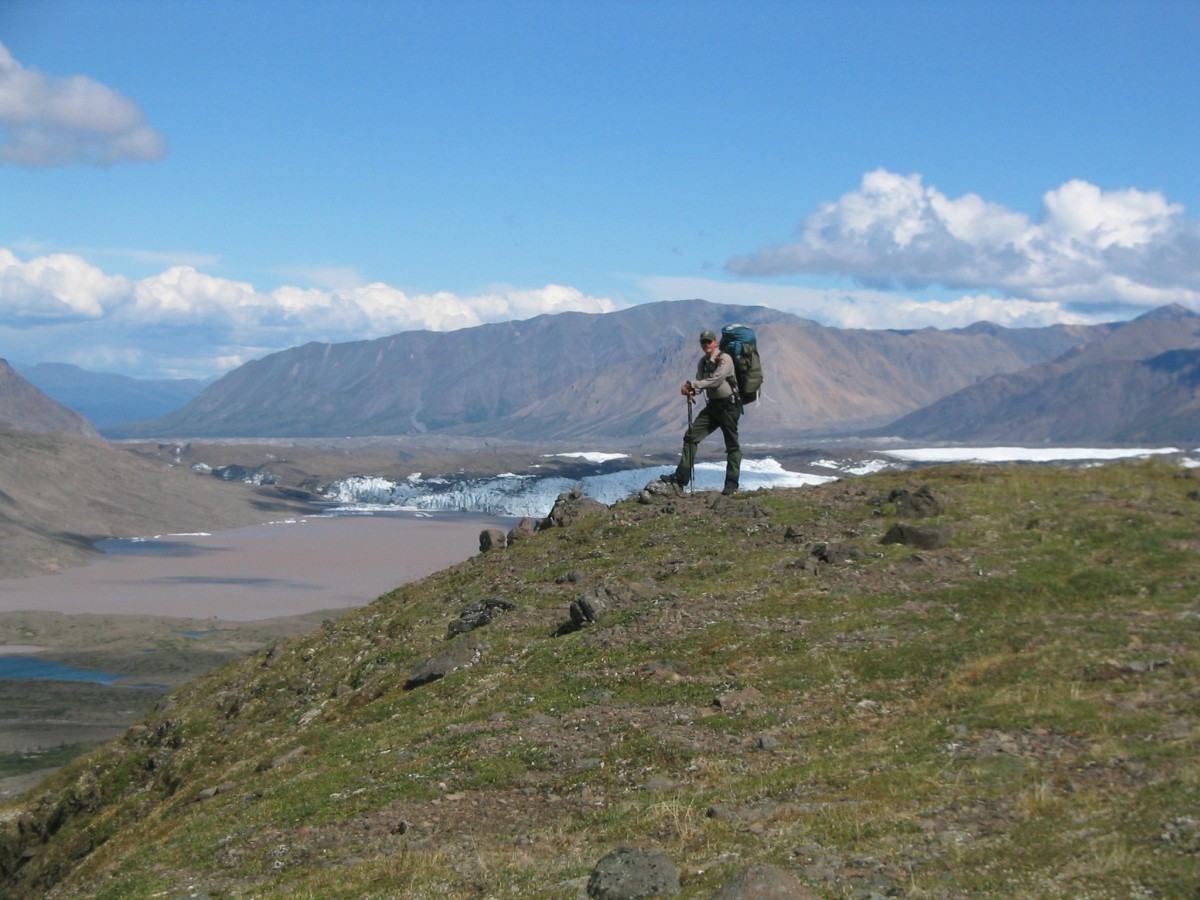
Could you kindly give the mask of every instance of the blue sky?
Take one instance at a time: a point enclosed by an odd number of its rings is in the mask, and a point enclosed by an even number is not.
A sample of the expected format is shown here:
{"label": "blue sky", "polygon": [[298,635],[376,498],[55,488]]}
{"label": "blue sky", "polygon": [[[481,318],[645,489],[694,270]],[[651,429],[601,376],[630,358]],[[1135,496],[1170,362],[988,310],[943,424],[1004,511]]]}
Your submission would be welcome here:
{"label": "blue sky", "polygon": [[790,2],[567,0],[388,2],[288,0],[0,0],[0,356],[19,363],[54,361],[144,377],[212,377],[254,357],[310,341],[355,341],[418,328],[441,330],[566,310],[607,311],[649,301],[699,297],[729,303],[762,303],[837,327],[960,327],[984,319],[1010,326],[1122,320],[1170,302],[1200,310],[1200,3],[1195,0],[946,2]]}

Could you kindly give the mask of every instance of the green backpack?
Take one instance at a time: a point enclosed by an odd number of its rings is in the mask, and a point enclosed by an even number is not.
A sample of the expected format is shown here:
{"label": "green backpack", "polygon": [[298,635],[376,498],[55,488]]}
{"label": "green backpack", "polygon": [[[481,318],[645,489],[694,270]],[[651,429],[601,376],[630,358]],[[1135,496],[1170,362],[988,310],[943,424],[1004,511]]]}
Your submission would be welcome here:
{"label": "green backpack", "polygon": [[719,344],[720,350],[730,355],[734,362],[737,391],[743,405],[755,402],[763,381],[763,373],[754,330],[750,327],[742,324],[731,324],[723,327]]}

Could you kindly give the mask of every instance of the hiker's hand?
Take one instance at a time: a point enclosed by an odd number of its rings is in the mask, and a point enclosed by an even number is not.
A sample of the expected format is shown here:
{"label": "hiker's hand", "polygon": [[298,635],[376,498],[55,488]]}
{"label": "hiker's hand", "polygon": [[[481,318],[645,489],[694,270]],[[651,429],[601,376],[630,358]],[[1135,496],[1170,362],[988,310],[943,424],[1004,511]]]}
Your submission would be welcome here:
{"label": "hiker's hand", "polygon": [[690,382],[686,382],[680,387],[680,394],[688,397],[694,396],[695,391]]}

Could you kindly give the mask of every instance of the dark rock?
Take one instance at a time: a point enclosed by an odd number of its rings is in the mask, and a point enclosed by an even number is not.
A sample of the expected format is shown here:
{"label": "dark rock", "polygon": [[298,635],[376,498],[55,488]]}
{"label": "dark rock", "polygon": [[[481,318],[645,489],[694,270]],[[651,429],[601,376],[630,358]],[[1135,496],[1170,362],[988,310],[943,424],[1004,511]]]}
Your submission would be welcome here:
{"label": "dark rock", "polygon": [[762,693],[753,687],[747,687],[740,690],[722,695],[714,699],[713,705],[724,711],[731,711],[761,704],[765,699]]}
{"label": "dark rock", "polygon": [[511,611],[517,609],[517,604],[512,601],[501,598],[489,598],[469,604],[463,611],[458,619],[450,623],[447,632],[447,639],[466,633],[491,623],[499,612]]}
{"label": "dark rock", "polygon": [[601,608],[592,598],[584,597],[570,603],[569,612],[571,621],[577,626],[581,626],[585,624],[599,622]]}
{"label": "dark rock", "polygon": [[656,479],[643,486],[645,487],[639,492],[638,499],[640,503],[649,504],[660,501],[674,499],[684,496],[684,487],[675,483]]}
{"label": "dark rock", "polygon": [[928,484],[919,487],[913,491],[901,488],[894,489],[889,495],[888,500],[895,505],[897,515],[918,518],[936,516],[943,512],[943,505],[933,494]]}
{"label": "dark rock", "polygon": [[673,862],[660,851],[644,851],[623,846],[609,853],[598,862],[589,879],[587,887],[587,895],[594,900],[638,900],[655,897],[677,895],[680,890],[678,872]]}
{"label": "dark rock", "polygon": [[469,667],[478,661],[482,654],[483,649],[482,645],[464,641],[458,641],[453,643],[442,652],[418,664],[414,669],[405,686],[410,689],[435,681],[459,669]]}
{"label": "dark rock", "polygon": [[789,872],[777,866],[766,864],[755,865],[726,882],[713,896],[713,900],[806,900],[819,897],[819,893],[807,887]]}
{"label": "dark rock", "polygon": [[568,525],[587,513],[605,510],[606,506],[593,498],[584,496],[581,489],[577,487],[570,491],[560,494],[550,512],[546,517],[537,523],[536,529],[541,530]]}
{"label": "dark rock", "polygon": [[523,517],[517,525],[508,532],[507,537],[507,544],[511,545],[518,541],[535,533],[535,526],[533,520],[528,517]]}
{"label": "dark rock", "polygon": [[844,564],[865,559],[866,554],[861,548],[855,545],[842,543],[817,543],[812,550],[810,555],[822,562],[833,565]]}
{"label": "dark rock", "polygon": [[570,604],[569,610],[572,623],[576,626],[598,622],[603,612],[615,604],[622,602],[622,595],[616,590],[606,585],[597,585],[594,589],[578,598]]}
{"label": "dark rock", "polygon": [[480,533],[479,542],[480,552],[486,552],[497,549],[504,549],[507,544],[507,537],[504,531],[497,529],[486,529]]}
{"label": "dark rock", "polygon": [[923,549],[936,549],[948,546],[953,538],[953,528],[949,526],[924,527],[911,525],[904,523],[897,523],[892,525],[881,540],[882,544],[899,544],[917,547]]}

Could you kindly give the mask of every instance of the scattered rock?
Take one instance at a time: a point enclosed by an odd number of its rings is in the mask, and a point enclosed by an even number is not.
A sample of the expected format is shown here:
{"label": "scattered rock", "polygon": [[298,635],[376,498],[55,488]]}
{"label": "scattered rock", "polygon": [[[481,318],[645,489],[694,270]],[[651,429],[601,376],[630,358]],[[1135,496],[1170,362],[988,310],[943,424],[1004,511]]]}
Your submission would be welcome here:
{"label": "scattered rock", "polygon": [[483,646],[465,641],[456,641],[440,653],[418,664],[407,681],[405,687],[411,689],[439,679],[455,671],[475,664],[482,656]]}
{"label": "scattered rock", "polygon": [[499,529],[485,529],[480,533],[479,540],[479,544],[480,552],[486,553],[492,550],[503,549],[507,546],[507,537],[504,531]]}
{"label": "scattered rock", "polygon": [[725,694],[714,699],[713,704],[723,711],[732,711],[760,704],[765,700],[762,693],[753,687],[748,687],[741,690]]}
{"label": "scattered rock", "polygon": [[603,606],[598,598],[583,596],[572,602],[569,607],[569,613],[571,621],[577,628],[586,624],[598,622]]}
{"label": "scattered rock", "polygon": [[572,625],[576,628],[598,622],[605,611],[623,600],[623,592],[602,583],[570,603],[569,612]]}
{"label": "scattered rock", "polygon": [[447,640],[491,623],[499,612],[510,611],[517,609],[517,604],[512,601],[501,598],[489,598],[472,603],[465,608],[458,619],[451,622],[447,631]]}
{"label": "scattered rock", "polygon": [[198,792],[195,798],[197,802],[209,799],[219,794],[232,790],[236,785],[232,782],[226,782],[219,785],[204,789]]}
{"label": "scattered rock", "polygon": [[811,556],[822,562],[832,565],[847,564],[865,559],[866,555],[862,548],[852,544],[840,543],[816,543],[811,552]]}
{"label": "scattered rock", "polygon": [[819,897],[819,894],[803,885],[796,877],[780,867],[767,864],[754,865],[725,883],[713,896],[713,900],[806,900]]}
{"label": "scattered rock", "polygon": [[570,491],[559,494],[549,514],[537,524],[536,529],[541,530],[556,527],[562,527],[570,524],[582,516],[588,513],[607,509],[606,505],[592,498],[584,496],[581,488],[575,487]]}
{"label": "scattered rock", "polygon": [[682,783],[675,779],[662,775],[653,775],[648,778],[643,786],[644,790],[655,792],[669,792],[678,790],[682,787]]}
{"label": "scattered rock", "polygon": [[897,515],[907,517],[920,518],[940,515],[943,511],[943,505],[933,494],[929,486],[925,484],[912,491],[902,488],[894,489],[890,494],[887,500],[895,505]]}
{"label": "scattered rock", "polygon": [[535,533],[535,526],[533,521],[530,517],[525,517],[507,533],[507,545],[511,545],[522,539]]}
{"label": "scattered rock", "polygon": [[638,499],[640,503],[649,504],[666,499],[674,499],[684,496],[684,487],[670,482],[666,482],[659,479],[655,479],[647,484],[639,493]]}
{"label": "scattered rock", "polygon": [[588,881],[586,894],[594,900],[638,900],[660,896],[670,896],[678,894],[680,890],[678,872],[673,862],[660,851],[645,851],[627,847],[623,847],[610,852],[598,862]]}
{"label": "scattered rock", "polygon": [[305,746],[298,746],[290,750],[271,759],[267,766],[271,769],[278,768],[302,756],[306,751]]}
{"label": "scattered rock", "polygon": [[1120,678],[1126,675],[1143,675],[1172,665],[1172,661],[1168,659],[1162,659],[1143,662],[1144,661],[1123,662],[1113,659],[1106,659],[1101,667],[1091,676],[1091,680],[1100,681]]}
{"label": "scattered rock", "polygon": [[949,525],[928,527],[915,526],[903,523],[896,523],[891,526],[880,541],[884,544],[899,544],[917,547],[923,549],[935,549],[947,547],[953,538],[953,528]]}

